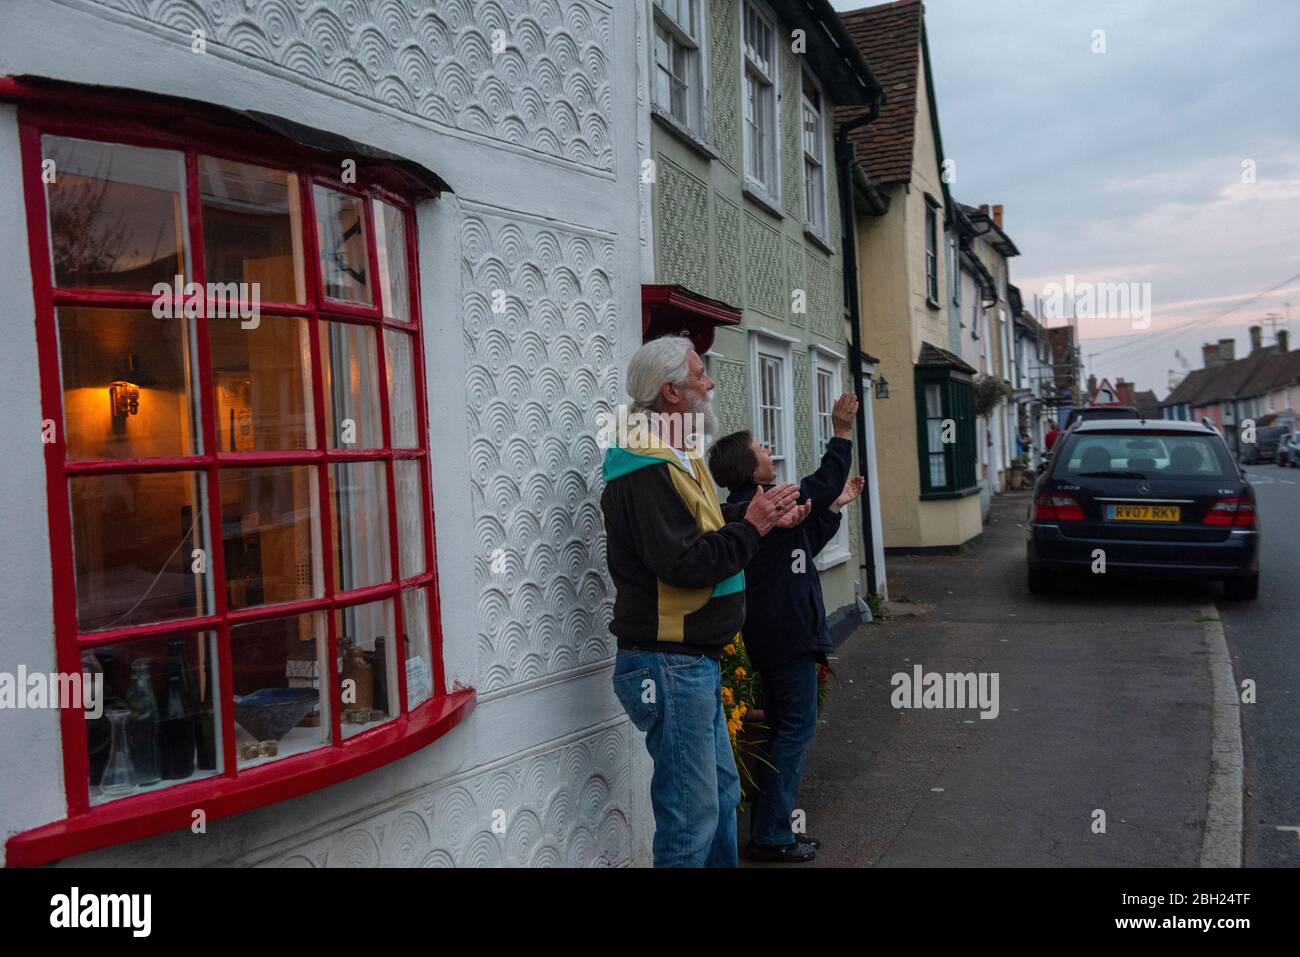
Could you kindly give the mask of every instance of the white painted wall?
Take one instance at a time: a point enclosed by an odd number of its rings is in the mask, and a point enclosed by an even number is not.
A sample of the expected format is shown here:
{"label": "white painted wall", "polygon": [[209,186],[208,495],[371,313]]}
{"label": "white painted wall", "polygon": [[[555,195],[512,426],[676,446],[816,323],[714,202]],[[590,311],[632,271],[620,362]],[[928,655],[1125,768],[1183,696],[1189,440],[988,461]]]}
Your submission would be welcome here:
{"label": "white painted wall", "polygon": [[[606,628],[613,596],[605,571],[594,416],[621,395],[622,370],[640,340],[641,227],[637,200],[636,15],[633,5],[592,0],[518,0],[523,16],[500,23],[501,5],[480,0],[375,0],[353,7],[308,0],[214,6],[195,0],[44,0],[28,4],[0,30],[0,74],[28,74],[170,94],[278,115],[385,149],[437,170],[455,192],[417,208],[443,641],[447,677],[479,688],[479,706],[463,725],[413,756],[331,788],[211,824],[205,837],[180,832],[82,856],[67,863],[84,864],[622,864],[647,861],[653,822],[648,796],[649,760],[609,687],[613,644]],[[31,289],[13,109],[0,106],[0,240],[24,254],[0,260],[8,332],[0,363],[7,415],[0,417],[0,439],[31,454],[10,456],[0,480],[6,547],[0,554],[0,667],[52,667],[51,588]],[[7,714],[0,728],[0,824],[5,836],[60,818],[65,814],[56,713]],[[562,83],[541,83],[534,71],[543,54],[560,68]],[[488,309],[491,290],[505,287],[511,304],[502,316]],[[491,30],[507,31],[506,65],[491,52]],[[204,23],[208,52],[192,53],[190,28]],[[501,546],[509,573],[492,576],[488,556]],[[495,809],[507,811],[506,835],[489,831]],[[524,91],[547,109],[533,117],[518,99]],[[457,95],[459,77],[473,89]]]}

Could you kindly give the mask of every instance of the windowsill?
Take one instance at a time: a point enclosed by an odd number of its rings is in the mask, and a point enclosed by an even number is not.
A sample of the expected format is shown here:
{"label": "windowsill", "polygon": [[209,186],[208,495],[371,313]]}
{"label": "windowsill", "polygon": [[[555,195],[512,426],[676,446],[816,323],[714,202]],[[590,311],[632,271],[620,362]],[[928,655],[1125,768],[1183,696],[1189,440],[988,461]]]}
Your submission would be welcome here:
{"label": "windowsill", "polygon": [[804,232],[805,237],[829,255],[835,255],[836,251],[832,245],[830,240],[823,234],[805,225]]}
{"label": "windowsill", "polygon": [[766,212],[779,219],[783,219],[784,215],[779,208],[779,201],[765,190],[750,180],[745,180],[742,189],[743,194]]}
{"label": "windowsill", "polygon": [[977,484],[964,489],[953,491],[942,491],[924,492],[920,494],[919,499],[922,501],[956,499],[966,497],[978,493],[979,489],[979,485]]}
{"label": "windowsill", "polygon": [[850,550],[846,549],[842,549],[828,554],[825,551],[814,560],[814,564],[818,571],[824,572],[847,562],[852,558]]}
{"label": "windowsill", "polygon": [[940,311],[942,308],[941,304],[935,299],[927,295],[926,300],[928,306],[935,311]]}
{"label": "windowsill", "polygon": [[703,157],[710,160],[717,160],[719,157],[715,150],[704,140],[659,106],[651,105],[651,116],[672,135]]}
{"label": "windowsill", "polygon": [[297,797],[349,779],[391,763],[432,743],[464,720],[477,704],[475,690],[455,692],[419,705],[412,714],[344,742],[239,772],[236,776],[222,774],[188,784],[109,802],[77,815],[17,834],[6,841],[6,867],[35,866],[103,848],[190,827],[194,808],[201,807],[210,821]]}

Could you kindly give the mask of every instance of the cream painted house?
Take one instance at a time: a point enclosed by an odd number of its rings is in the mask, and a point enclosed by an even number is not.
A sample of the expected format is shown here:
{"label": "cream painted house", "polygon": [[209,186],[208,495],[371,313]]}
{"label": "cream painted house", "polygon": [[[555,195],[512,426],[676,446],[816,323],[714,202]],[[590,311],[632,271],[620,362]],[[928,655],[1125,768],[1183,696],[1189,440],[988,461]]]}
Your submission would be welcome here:
{"label": "cream painted house", "polygon": [[878,121],[852,135],[858,161],[883,203],[881,215],[860,215],[857,222],[860,305],[864,339],[878,358],[877,373],[889,381],[889,398],[876,402],[874,418],[879,461],[884,540],[887,551],[951,550],[979,535],[982,529],[979,487],[976,471],[977,429],[973,412],[973,367],[949,349],[949,271],[945,268],[944,229],[952,203],[944,177],[944,164],[921,1],[880,5],[841,16],[846,26],[887,93]]}

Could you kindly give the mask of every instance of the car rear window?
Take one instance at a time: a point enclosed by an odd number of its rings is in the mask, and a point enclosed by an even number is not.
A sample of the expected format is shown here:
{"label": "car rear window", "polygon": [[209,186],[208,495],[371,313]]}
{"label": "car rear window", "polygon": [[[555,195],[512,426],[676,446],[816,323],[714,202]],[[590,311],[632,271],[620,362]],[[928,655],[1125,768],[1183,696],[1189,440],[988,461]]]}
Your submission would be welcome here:
{"label": "car rear window", "polygon": [[1146,478],[1229,478],[1235,476],[1235,469],[1221,439],[1214,435],[1191,433],[1161,434],[1110,432],[1095,432],[1071,435],[1053,470],[1055,476],[1082,477],[1094,472],[1124,472],[1139,473]]}

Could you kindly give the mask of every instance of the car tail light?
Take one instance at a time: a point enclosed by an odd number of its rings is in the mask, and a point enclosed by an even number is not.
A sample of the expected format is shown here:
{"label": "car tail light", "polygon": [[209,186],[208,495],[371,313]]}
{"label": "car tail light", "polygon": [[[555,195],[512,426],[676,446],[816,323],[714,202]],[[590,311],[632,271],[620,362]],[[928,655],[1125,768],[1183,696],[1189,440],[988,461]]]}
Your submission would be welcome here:
{"label": "car tail light", "polygon": [[1072,496],[1057,492],[1044,492],[1036,499],[1035,520],[1056,521],[1083,521],[1085,516],[1081,507]]}
{"label": "car tail light", "polygon": [[1220,498],[1207,512],[1204,521],[1205,525],[1255,528],[1256,524],[1255,505],[1251,500],[1237,497]]}

